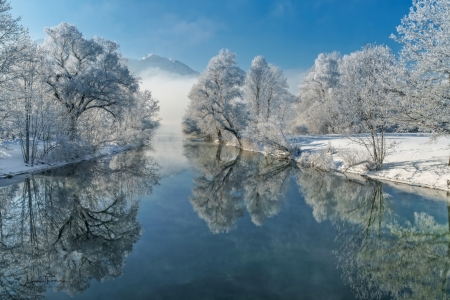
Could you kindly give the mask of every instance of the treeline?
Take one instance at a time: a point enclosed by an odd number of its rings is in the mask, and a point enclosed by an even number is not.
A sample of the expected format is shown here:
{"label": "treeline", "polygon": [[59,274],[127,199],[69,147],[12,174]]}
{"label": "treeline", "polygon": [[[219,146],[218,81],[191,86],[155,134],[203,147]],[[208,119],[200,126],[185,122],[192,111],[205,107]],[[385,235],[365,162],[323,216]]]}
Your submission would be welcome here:
{"label": "treeline", "polygon": [[246,147],[273,150],[274,146],[278,150],[289,152],[295,151],[284,138],[288,134],[324,134],[333,133],[344,134],[360,143],[367,149],[375,169],[381,168],[386,152],[386,132],[424,131],[431,132],[436,136],[449,134],[450,96],[450,2],[442,0],[417,0],[397,28],[397,34],[390,37],[403,45],[398,57],[386,46],[370,44],[351,54],[342,56],[338,52],[320,54],[300,84],[298,96],[289,95],[286,80],[279,68],[266,64],[262,57],[255,58],[247,74],[236,66],[235,55],[225,49],[211,60],[207,68],[189,94],[191,101],[184,120],[184,132],[204,138],[216,139],[237,144]]}
{"label": "treeline", "polygon": [[55,27],[45,29],[46,37],[43,45],[38,45],[32,41],[26,29],[20,25],[20,18],[14,19],[10,13],[11,5],[5,0],[0,1],[0,141],[20,140],[24,162],[31,165],[44,161],[76,159],[94,152],[103,146],[112,144],[129,147],[145,143],[158,123],[159,104],[148,91],[140,91],[139,86],[139,79],[130,72],[116,42],[98,37],[87,39],[74,25],[62,23]]}

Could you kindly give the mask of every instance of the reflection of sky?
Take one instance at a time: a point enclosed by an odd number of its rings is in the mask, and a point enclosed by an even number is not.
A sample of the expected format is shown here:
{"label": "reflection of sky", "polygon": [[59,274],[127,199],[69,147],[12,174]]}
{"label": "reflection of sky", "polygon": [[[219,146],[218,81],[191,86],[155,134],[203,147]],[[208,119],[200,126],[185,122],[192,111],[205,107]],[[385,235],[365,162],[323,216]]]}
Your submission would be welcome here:
{"label": "reflection of sky", "polygon": [[151,146],[153,150],[149,154],[156,159],[161,167],[160,173],[161,177],[173,176],[188,169],[188,162],[186,158],[183,154],[183,137],[180,129],[178,126],[162,125],[157,130],[154,137],[153,137]]}

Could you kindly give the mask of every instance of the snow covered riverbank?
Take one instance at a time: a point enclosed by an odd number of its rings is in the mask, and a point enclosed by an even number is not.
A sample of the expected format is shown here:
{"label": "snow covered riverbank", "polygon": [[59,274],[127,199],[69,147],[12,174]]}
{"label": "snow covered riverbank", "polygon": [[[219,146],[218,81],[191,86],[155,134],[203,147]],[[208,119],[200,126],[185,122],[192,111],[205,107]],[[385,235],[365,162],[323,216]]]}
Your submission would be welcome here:
{"label": "snow covered riverbank", "polygon": [[[397,142],[388,152],[383,167],[380,171],[368,171],[361,165],[347,169],[344,162],[347,153],[359,153],[364,156],[365,151],[362,147],[339,135],[298,136],[294,139],[300,144],[303,155],[307,153],[316,153],[327,149],[331,146],[333,154],[327,153],[332,159],[335,170],[339,172],[357,174],[375,179],[402,183],[414,186],[425,187],[441,190],[450,190],[447,182],[450,178],[450,167],[447,166],[450,153],[450,138],[441,138],[434,142],[430,141],[429,134],[389,134],[387,138],[388,142]],[[67,164],[67,162],[61,162],[50,164],[39,164],[32,167],[24,165],[19,143],[4,143],[5,148],[0,149],[0,178],[6,178],[22,174],[40,172]],[[117,146],[115,147],[106,147],[97,153],[81,160],[87,160],[127,150]],[[156,138],[162,134],[158,131]]]}
{"label": "snow covered riverbank", "polygon": [[17,175],[23,174],[40,172],[73,163],[84,161],[127,150],[127,148],[116,146],[103,147],[102,149],[91,155],[86,156],[78,160],[66,162],[42,163],[31,166],[24,163],[19,141],[14,142],[7,142],[2,144],[2,148],[0,148],[0,179],[6,178],[10,178]]}
{"label": "snow covered riverbank", "polygon": [[434,142],[430,141],[430,135],[426,134],[389,134],[386,140],[390,143],[397,143],[389,150],[382,168],[380,171],[368,171],[361,165],[347,169],[344,162],[349,153],[364,155],[366,150],[359,145],[339,135],[299,136],[295,138],[300,144],[303,153],[315,153],[329,148],[331,143],[332,154],[327,154],[331,156],[334,163],[334,169],[339,172],[354,173],[375,179],[392,181],[417,186],[425,187],[442,190],[449,190],[450,186],[446,183],[450,178],[450,168],[448,164],[450,152],[450,138],[441,138]]}

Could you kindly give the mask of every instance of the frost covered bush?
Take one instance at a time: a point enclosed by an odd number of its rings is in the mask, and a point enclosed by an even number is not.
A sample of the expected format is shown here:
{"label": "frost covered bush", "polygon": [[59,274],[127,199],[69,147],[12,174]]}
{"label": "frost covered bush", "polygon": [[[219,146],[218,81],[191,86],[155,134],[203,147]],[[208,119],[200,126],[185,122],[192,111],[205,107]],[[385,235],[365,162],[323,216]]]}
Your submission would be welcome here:
{"label": "frost covered bush", "polygon": [[247,141],[249,148],[254,149],[259,149],[256,151],[261,151],[274,156],[289,156],[290,152],[290,146],[288,141],[278,125],[271,122],[263,122],[250,125],[243,131],[242,135]]}
{"label": "frost covered bush", "polygon": [[292,128],[292,133],[296,135],[305,135],[309,133],[308,128],[306,125],[297,125],[299,126],[294,126],[293,130]]}
{"label": "frost covered bush", "polygon": [[341,156],[344,162],[344,170],[348,171],[347,170],[353,167],[358,167],[362,168],[362,171],[367,171],[378,170],[382,167],[376,164],[367,153],[361,151],[355,150],[348,150],[350,151],[342,152]]}
{"label": "frost covered bush", "polygon": [[66,135],[59,135],[56,136],[47,152],[42,152],[41,157],[41,161],[49,162],[68,161],[80,159],[87,155],[87,154],[91,154],[94,150],[91,145],[84,140],[80,138],[71,138]]}
{"label": "frost covered bush", "polygon": [[333,171],[336,167],[336,165],[333,160],[332,156],[327,153],[326,149],[322,149],[322,150],[316,152],[308,153],[303,153],[300,158],[297,162],[303,166],[308,167],[309,167],[322,171],[329,172]]}
{"label": "frost covered bush", "polygon": [[332,147],[331,141],[328,141],[328,143],[326,149],[325,149],[328,154],[334,154],[336,153],[336,149],[335,149],[333,145]]}

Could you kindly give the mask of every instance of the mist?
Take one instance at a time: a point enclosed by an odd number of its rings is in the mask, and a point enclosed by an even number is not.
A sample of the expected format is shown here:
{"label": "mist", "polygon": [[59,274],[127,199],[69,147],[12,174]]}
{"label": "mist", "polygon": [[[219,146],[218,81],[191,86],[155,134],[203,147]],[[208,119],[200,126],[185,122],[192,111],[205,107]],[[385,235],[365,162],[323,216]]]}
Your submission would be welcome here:
{"label": "mist", "polygon": [[141,81],[141,89],[150,90],[154,98],[156,98],[160,103],[161,130],[168,131],[173,134],[181,134],[181,122],[189,101],[188,94],[193,85],[197,80],[197,76],[181,75],[166,72],[155,69],[143,72],[139,74]]}
{"label": "mist", "polygon": [[298,95],[298,87],[301,82],[308,72],[302,69],[289,69],[283,71],[283,72],[286,77],[289,87],[288,91],[294,95]]}

